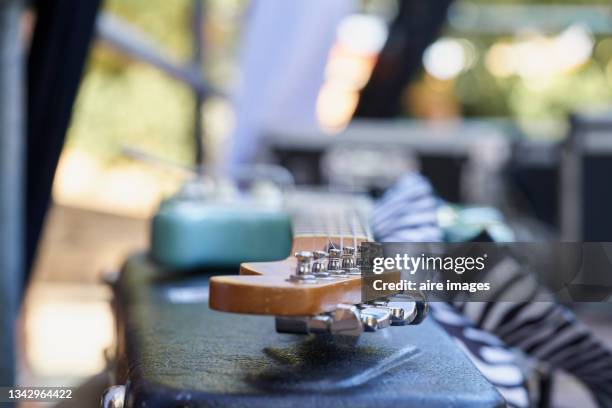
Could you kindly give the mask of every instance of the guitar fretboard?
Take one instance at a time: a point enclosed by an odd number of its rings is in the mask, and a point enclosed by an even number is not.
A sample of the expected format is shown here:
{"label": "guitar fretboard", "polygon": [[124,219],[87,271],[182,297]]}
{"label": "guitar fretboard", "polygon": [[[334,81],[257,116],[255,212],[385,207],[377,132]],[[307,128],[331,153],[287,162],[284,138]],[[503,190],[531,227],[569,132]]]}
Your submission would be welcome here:
{"label": "guitar fretboard", "polygon": [[347,239],[372,240],[368,224],[368,217],[371,210],[371,203],[369,199],[346,194],[331,193],[295,192],[288,195],[287,200],[287,206],[292,215],[292,221],[294,237],[305,237],[310,236],[343,238]]}

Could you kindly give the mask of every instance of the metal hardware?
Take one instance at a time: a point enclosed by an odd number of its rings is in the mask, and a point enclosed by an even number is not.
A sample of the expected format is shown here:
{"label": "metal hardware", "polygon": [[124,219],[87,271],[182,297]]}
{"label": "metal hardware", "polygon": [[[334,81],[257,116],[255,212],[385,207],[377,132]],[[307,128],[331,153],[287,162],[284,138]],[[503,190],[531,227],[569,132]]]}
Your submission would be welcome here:
{"label": "metal hardware", "polygon": [[287,281],[295,283],[306,284],[315,284],[317,283],[317,279],[312,275],[302,275],[304,276],[296,275],[290,275],[290,276],[287,280]]}
{"label": "metal hardware", "polygon": [[309,332],[314,333],[329,333],[331,328],[332,318],[330,315],[325,315],[321,315],[315,316],[309,319],[308,326]]}
{"label": "metal hardware", "polygon": [[313,333],[315,334],[330,333],[330,327],[333,316],[326,314],[319,315],[310,317],[287,317],[277,316],[275,319],[275,323],[276,331],[280,333],[299,334],[306,334]]}
{"label": "metal hardware", "polygon": [[125,385],[116,385],[108,388],[102,395],[101,399],[100,408],[123,408],[125,403],[125,399],[126,389]]}
{"label": "metal hardware", "polygon": [[343,340],[343,338],[358,338],[364,330],[363,324],[360,317],[359,309],[353,305],[339,304],[333,313],[333,317],[330,326],[330,331],[336,340]]}
{"label": "metal hardware", "polygon": [[388,309],[376,307],[367,307],[360,310],[360,317],[366,331],[374,331],[385,328],[390,326],[391,317],[391,313]]}
{"label": "metal hardware", "polygon": [[339,304],[332,313],[306,317],[276,317],[275,322],[277,332],[283,333],[300,334],[331,334],[336,341],[345,342],[349,338],[358,338],[364,330],[359,309],[355,305]]}
{"label": "metal hardware", "polygon": [[305,334],[329,334],[339,343],[351,344],[355,342],[364,331],[372,332],[393,326],[415,325],[421,323],[426,317],[428,313],[428,304],[423,293],[414,291],[403,293],[387,298],[376,300],[368,303],[356,305],[339,304],[333,312],[312,316],[276,317],[276,331],[280,333]]}
{"label": "metal hardware", "polygon": [[355,267],[355,262],[354,258],[355,252],[355,248],[350,246],[346,246],[343,248],[342,259],[342,269],[343,269],[347,270]]}
{"label": "metal hardware", "polygon": [[336,248],[331,248],[330,247],[329,252],[328,271],[332,274],[340,273],[341,269],[341,250]]}
{"label": "metal hardware", "polygon": [[275,319],[275,328],[278,333],[299,334],[308,334],[309,332],[308,323],[311,317],[287,317],[277,316]]}
{"label": "metal hardware", "polygon": [[361,269],[362,263],[362,256],[361,247],[359,247],[356,249],[355,260],[355,266],[360,269]]}
{"label": "metal hardware", "polygon": [[361,275],[360,269],[356,267],[355,252],[355,248],[351,246],[344,246],[342,256],[342,261],[341,265],[343,270],[350,275]]}
{"label": "metal hardware", "polygon": [[316,277],[312,273],[312,265],[313,253],[309,251],[302,251],[294,253],[297,260],[296,270],[294,274],[289,277],[289,281],[297,283],[316,283]]}
{"label": "metal hardware", "polygon": [[388,299],[387,307],[391,310],[391,323],[394,325],[415,325],[420,323],[427,317],[429,307],[424,295],[419,292],[411,292],[410,294],[406,293],[393,296]]}
{"label": "metal hardware", "polygon": [[327,271],[327,267],[325,261],[328,255],[326,251],[314,251],[313,254],[314,262],[312,266],[312,271],[313,275],[317,278],[329,278],[331,274]]}
{"label": "metal hardware", "polygon": [[[391,315],[391,321],[393,325],[402,325],[409,324],[409,322],[413,320],[414,315],[403,307],[392,306],[394,307],[388,307]],[[411,309],[414,310],[414,308]]]}
{"label": "metal hardware", "polygon": [[296,274],[300,276],[306,275],[310,275],[312,271],[312,267],[311,262],[313,258],[313,253],[308,251],[300,251],[295,254],[297,261]]}
{"label": "metal hardware", "polygon": [[337,278],[345,278],[350,276],[346,272],[342,267],[342,250],[335,248],[330,248],[329,252],[328,271],[331,276]]}

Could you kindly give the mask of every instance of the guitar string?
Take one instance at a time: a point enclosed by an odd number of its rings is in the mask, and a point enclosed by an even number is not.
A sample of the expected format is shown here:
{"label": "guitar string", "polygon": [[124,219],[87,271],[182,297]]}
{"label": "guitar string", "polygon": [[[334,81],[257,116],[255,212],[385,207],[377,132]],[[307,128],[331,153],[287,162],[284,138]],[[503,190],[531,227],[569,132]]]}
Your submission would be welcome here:
{"label": "guitar string", "polygon": [[342,234],[342,217],[339,215],[342,213],[340,210],[340,214],[339,213],[336,217],[337,225],[336,223],[337,229],[337,235],[341,236],[340,237],[340,250],[343,251],[344,245],[344,234]]}
{"label": "guitar string", "polygon": [[360,212],[357,206],[355,207],[358,214],[358,220],[360,224],[361,229],[365,236],[367,242],[369,242],[373,241],[370,228],[369,228],[367,219],[361,211]]}
{"label": "guitar string", "polygon": [[340,239],[340,249],[343,250],[345,236],[349,232],[353,246],[357,249],[357,235],[362,234],[367,241],[371,241],[371,232],[366,225],[362,212],[358,207],[356,198],[351,197],[352,205],[348,211],[342,211],[342,208],[334,208],[338,206],[327,207],[325,211],[318,212],[319,217],[315,216],[315,213],[310,213],[308,218],[314,219],[318,218],[322,218],[323,224],[323,232],[314,223],[308,222],[304,219],[306,214],[302,213],[299,224],[299,229],[312,234],[312,239],[311,246],[313,251],[317,249],[316,238],[319,231],[327,235],[327,244],[328,248],[323,249],[337,248],[337,245],[332,238],[333,233]]}
{"label": "guitar string", "polygon": [[331,228],[329,224],[330,213],[328,208],[324,212],[324,220],[325,230],[327,234],[327,247],[329,247],[324,250],[329,251],[330,248],[335,248],[335,246],[332,241],[331,236],[331,231],[330,233]]}
{"label": "guitar string", "polygon": [[316,236],[314,233],[312,236],[312,248],[313,254],[316,249]]}
{"label": "guitar string", "polygon": [[353,208],[355,209],[351,212],[352,216],[350,220],[350,224],[352,237],[353,241],[353,246],[356,250],[357,246],[357,241],[355,223],[356,213],[357,215],[356,207]]}
{"label": "guitar string", "polygon": [[[331,248],[335,249],[336,247],[332,240],[331,235],[331,230],[333,227],[333,214],[330,215],[331,211],[329,206],[326,206],[326,228],[328,237],[328,247],[326,250],[327,252]],[[332,186],[330,183],[327,187],[329,193],[331,194]],[[328,224],[327,222],[332,221]]]}

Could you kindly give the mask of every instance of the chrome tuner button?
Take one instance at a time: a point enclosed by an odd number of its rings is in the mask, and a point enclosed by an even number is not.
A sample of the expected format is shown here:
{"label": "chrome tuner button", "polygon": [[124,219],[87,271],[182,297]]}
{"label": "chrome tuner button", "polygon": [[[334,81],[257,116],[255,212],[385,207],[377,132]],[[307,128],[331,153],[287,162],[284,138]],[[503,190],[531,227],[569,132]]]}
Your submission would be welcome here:
{"label": "chrome tuner button", "polygon": [[343,248],[343,250],[341,266],[345,273],[352,275],[361,275],[360,268],[358,268],[356,264],[355,253],[355,248],[351,246],[347,246]]}
{"label": "chrome tuner button", "polygon": [[294,253],[297,260],[296,275],[307,275],[311,274],[312,270],[312,264],[311,264],[313,257],[313,253],[309,251],[302,251]]}
{"label": "chrome tuner button", "polygon": [[324,251],[314,251],[313,254],[314,262],[312,266],[312,272],[315,277],[320,278],[327,278],[331,275],[327,270],[326,266],[325,261],[328,255],[328,253]]}
{"label": "chrome tuner button", "polygon": [[399,294],[389,298],[387,306],[391,314],[391,325],[414,325],[419,324],[427,317],[429,306],[424,296],[420,294],[413,296],[405,294]]}
{"label": "chrome tuner button", "polygon": [[355,265],[357,268],[361,268],[362,264],[362,254],[361,247],[359,247],[356,249],[355,260]]}
{"label": "chrome tuner button", "polygon": [[342,269],[347,269],[354,268],[355,266],[355,261],[354,257],[355,253],[355,248],[350,246],[346,246],[343,248],[342,257]]}
{"label": "chrome tuner button", "polygon": [[390,326],[391,322],[391,313],[388,309],[384,308],[372,307],[366,307],[360,310],[360,317],[366,331],[374,331],[385,328]]}
{"label": "chrome tuner button", "polygon": [[316,279],[312,272],[312,265],[313,253],[309,251],[300,251],[295,253],[295,257],[297,262],[295,273],[290,276],[288,280],[291,282],[300,283],[316,283]]}
{"label": "chrome tuner button", "polygon": [[314,316],[309,319],[308,325],[309,333],[322,334],[330,333],[332,320],[331,316],[323,314],[324,315],[320,315]]}
{"label": "chrome tuner button", "polygon": [[332,320],[330,326],[330,332],[334,338],[340,340],[351,339],[355,339],[360,336],[364,329],[358,308],[355,305],[339,304],[336,308],[332,315]]}
{"label": "chrome tuner button", "polygon": [[330,248],[329,252],[328,266],[327,269],[331,276],[338,275],[343,274],[341,259],[342,251],[336,248]]}

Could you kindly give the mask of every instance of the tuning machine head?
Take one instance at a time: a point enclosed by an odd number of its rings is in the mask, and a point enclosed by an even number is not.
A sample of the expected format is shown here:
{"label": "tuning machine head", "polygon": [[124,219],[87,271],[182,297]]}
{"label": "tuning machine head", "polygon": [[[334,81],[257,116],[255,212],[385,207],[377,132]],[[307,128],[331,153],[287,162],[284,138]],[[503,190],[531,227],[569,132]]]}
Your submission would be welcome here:
{"label": "tuning machine head", "polygon": [[323,334],[330,335],[339,344],[355,344],[363,332],[373,332],[392,326],[418,325],[428,316],[428,304],[423,293],[419,292],[409,292],[359,305],[339,304],[334,311],[314,316],[296,317],[276,317],[276,330],[280,333],[309,334]]}
{"label": "tuning machine head", "polygon": [[312,271],[312,267],[313,253],[309,251],[299,251],[294,254],[297,262],[296,266],[295,273],[290,276],[289,279],[290,282],[301,283],[316,283],[316,278]]}
{"label": "tuning machine head", "polygon": [[318,250],[313,252],[313,257],[314,261],[312,265],[312,272],[315,277],[321,279],[326,279],[330,277],[326,263],[327,257],[328,257],[328,253],[322,250]]}
{"label": "tuning machine head", "polygon": [[361,270],[357,267],[355,255],[356,251],[355,247],[349,246],[344,246],[342,252],[342,258],[341,267],[348,275],[352,275],[357,276],[361,275]]}

